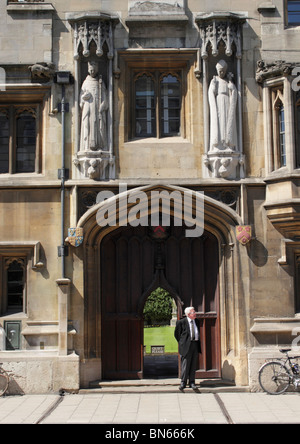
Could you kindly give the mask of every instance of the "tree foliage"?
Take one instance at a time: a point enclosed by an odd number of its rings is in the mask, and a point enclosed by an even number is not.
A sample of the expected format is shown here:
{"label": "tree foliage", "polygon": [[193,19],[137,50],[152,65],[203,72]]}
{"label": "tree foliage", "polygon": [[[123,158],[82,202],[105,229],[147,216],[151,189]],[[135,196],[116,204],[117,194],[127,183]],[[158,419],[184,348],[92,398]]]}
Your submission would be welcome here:
{"label": "tree foliage", "polygon": [[145,321],[149,324],[167,322],[172,318],[172,298],[168,292],[162,288],[159,287],[151,293],[148,298],[145,304],[144,309],[144,317]]}

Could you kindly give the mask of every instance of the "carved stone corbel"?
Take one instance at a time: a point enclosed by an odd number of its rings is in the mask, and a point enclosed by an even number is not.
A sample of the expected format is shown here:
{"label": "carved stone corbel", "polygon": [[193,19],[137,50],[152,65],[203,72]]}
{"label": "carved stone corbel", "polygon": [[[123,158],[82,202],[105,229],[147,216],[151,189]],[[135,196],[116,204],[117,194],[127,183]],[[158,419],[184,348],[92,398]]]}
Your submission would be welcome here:
{"label": "carved stone corbel", "polygon": [[94,180],[107,180],[113,178],[115,173],[114,174],[115,161],[114,157],[111,157],[110,153],[106,151],[96,152],[90,152],[86,152],[78,153],[76,158],[73,161],[74,164],[78,169],[82,178],[88,178]]}
{"label": "carved stone corbel", "polygon": [[48,63],[42,62],[40,63],[36,63],[33,65],[29,66],[29,71],[30,69],[32,79],[33,81],[35,80],[41,82],[47,82],[52,81],[53,78],[55,74],[55,65],[52,63]]}
{"label": "carved stone corbel", "polygon": [[257,63],[256,78],[256,82],[260,84],[265,80],[269,78],[281,76],[287,76],[291,74],[295,64],[286,62],[281,60],[276,61],[268,63],[260,59]]}

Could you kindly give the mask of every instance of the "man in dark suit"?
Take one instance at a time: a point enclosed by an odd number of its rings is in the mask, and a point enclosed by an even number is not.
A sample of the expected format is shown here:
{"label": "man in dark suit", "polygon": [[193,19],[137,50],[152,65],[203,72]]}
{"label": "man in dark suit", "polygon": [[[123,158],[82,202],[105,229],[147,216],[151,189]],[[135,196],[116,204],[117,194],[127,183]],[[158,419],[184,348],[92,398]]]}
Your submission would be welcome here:
{"label": "man in dark suit", "polygon": [[198,390],[195,384],[195,374],[198,363],[198,355],[201,351],[200,344],[200,330],[199,321],[196,317],[196,313],[194,307],[187,307],[185,310],[186,317],[178,321],[175,328],[174,335],[179,345],[179,353],[181,357],[181,384],[179,388],[182,392],[187,384],[187,380],[189,380],[190,387],[194,390]]}

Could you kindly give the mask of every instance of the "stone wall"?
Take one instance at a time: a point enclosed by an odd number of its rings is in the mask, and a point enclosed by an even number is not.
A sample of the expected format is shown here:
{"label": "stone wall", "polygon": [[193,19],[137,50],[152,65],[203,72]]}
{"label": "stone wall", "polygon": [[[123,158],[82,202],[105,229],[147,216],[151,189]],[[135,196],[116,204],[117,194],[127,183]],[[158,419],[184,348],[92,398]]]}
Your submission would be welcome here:
{"label": "stone wall", "polygon": [[[220,322],[223,376],[244,385],[257,386],[257,369],[267,349],[277,350],[280,345],[290,345],[299,322],[295,312],[296,272],[295,257],[299,257],[299,170],[295,162],[296,143],[293,134],[292,66],[300,65],[299,43],[299,27],[286,27],[283,1],[181,1],[148,2],[113,0],[62,1],[44,2],[0,2],[0,65],[7,78],[5,88],[0,85],[0,106],[19,100],[23,104],[38,99],[42,121],[39,142],[40,166],[34,174],[0,174],[0,255],[21,254],[28,259],[26,274],[26,311],[12,315],[1,313],[0,326],[8,319],[19,319],[22,324],[22,350],[0,352],[0,359],[13,378],[13,392],[38,393],[63,389],[76,390],[101,376],[101,358],[87,358],[86,291],[99,284],[99,275],[93,283],[87,283],[87,267],[100,259],[86,256],[92,247],[96,252],[99,245],[85,245],[88,235],[96,242],[88,216],[100,190],[113,190],[117,195],[120,182],[125,182],[132,188],[150,184],[176,185],[205,192],[215,213],[215,219],[208,215],[207,228],[227,232],[219,238],[221,283],[220,294]],[[182,78],[182,132],[178,137],[137,139],[132,137],[133,81],[135,71],[162,67],[168,72],[180,71]],[[208,87],[215,73],[216,62],[224,58],[234,75],[233,80],[238,92],[237,120],[239,139],[238,149],[232,154],[209,152],[209,108],[207,98]],[[108,125],[107,146],[93,153],[80,153],[80,131],[81,125],[80,92],[90,58],[97,60],[108,90]],[[68,236],[68,227],[91,227],[90,233],[83,232],[84,241],[78,248],[66,243],[69,250],[65,259],[68,295],[60,293],[61,263],[57,248],[61,243],[61,182],[57,172],[62,166],[62,119],[59,107],[64,89],[54,81],[57,70],[71,72],[71,82],[64,90],[69,109],[65,116],[65,163],[69,173],[65,186],[64,238]],[[289,109],[288,160],[286,167],[272,170],[270,158],[272,147],[268,117],[269,103],[267,99],[278,82],[283,85],[285,105]],[[246,245],[240,245],[228,220],[229,211],[236,223],[252,226],[252,240]],[[78,38],[78,27],[84,25],[90,31],[90,54],[83,55],[84,33]],[[233,157],[236,163],[229,174],[219,175],[220,165],[215,168],[215,157],[226,170]],[[229,23],[230,38],[221,32],[223,22]],[[98,41],[98,31],[104,32],[106,41]],[[224,195],[234,196],[233,200],[225,200]],[[214,55],[214,39],[219,42]],[[84,224],[78,223],[84,213]]]}

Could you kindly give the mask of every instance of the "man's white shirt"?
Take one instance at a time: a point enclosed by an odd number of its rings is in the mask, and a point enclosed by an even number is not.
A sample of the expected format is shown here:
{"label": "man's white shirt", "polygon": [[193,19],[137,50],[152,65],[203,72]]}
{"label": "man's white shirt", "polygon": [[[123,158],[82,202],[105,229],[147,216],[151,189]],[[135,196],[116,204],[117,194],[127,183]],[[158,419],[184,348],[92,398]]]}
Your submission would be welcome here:
{"label": "man's white shirt", "polygon": [[195,324],[194,320],[188,318],[188,319],[190,330],[191,338],[192,336],[192,322],[194,323],[195,339],[195,340],[199,340],[199,333],[196,323]]}

